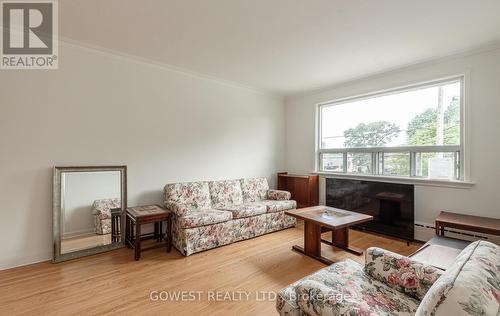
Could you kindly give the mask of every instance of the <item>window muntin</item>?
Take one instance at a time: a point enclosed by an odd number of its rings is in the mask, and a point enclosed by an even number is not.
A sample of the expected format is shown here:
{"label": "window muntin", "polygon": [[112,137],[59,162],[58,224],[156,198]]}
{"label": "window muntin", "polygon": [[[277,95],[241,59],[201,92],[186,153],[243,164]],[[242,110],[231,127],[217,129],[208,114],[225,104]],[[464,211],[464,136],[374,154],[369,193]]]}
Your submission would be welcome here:
{"label": "window muntin", "polygon": [[[463,91],[463,77],[377,94],[366,97],[319,105],[319,167],[321,171],[391,176],[455,180],[463,178],[462,147]],[[331,162],[331,157],[335,157],[336,165]]]}

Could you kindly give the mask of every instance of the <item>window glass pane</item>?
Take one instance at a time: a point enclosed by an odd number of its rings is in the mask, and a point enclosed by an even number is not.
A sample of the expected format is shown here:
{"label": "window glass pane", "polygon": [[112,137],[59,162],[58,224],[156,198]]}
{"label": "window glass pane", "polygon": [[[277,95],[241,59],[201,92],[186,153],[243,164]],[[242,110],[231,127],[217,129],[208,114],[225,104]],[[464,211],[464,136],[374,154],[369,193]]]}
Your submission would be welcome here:
{"label": "window glass pane", "polygon": [[326,153],[322,154],[322,170],[327,171],[339,172],[343,172],[343,154],[341,153]]}
{"label": "window glass pane", "polygon": [[410,176],[410,153],[383,153],[382,155],[381,162],[383,167],[381,168],[383,175],[402,176]]}
{"label": "window glass pane", "polygon": [[347,153],[347,172],[352,173],[368,174],[372,174],[372,153]]}
{"label": "window glass pane", "polygon": [[401,146],[440,145],[460,145],[460,123],[461,81],[454,81],[437,86],[425,87],[414,90],[350,101],[321,107],[321,148],[349,148]]}
{"label": "window glass pane", "polygon": [[417,176],[435,179],[455,179],[455,153],[416,153],[416,163],[415,167],[416,175]]}

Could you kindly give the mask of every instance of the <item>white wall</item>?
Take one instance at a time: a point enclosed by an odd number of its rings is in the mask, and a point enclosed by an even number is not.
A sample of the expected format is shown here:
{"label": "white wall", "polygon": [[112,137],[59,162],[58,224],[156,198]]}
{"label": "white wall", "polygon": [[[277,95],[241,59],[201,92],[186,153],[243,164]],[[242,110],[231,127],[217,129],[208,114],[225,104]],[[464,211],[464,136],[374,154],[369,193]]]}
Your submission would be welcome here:
{"label": "white wall", "polygon": [[460,189],[424,186],[415,186],[415,222],[432,224],[439,211],[444,209],[463,213],[500,218],[499,196],[500,190],[498,183],[500,176],[500,143],[498,138],[500,134],[500,49],[494,47],[488,51],[465,56],[458,56],[397,71],[351,82],[328,90],[286,99],[286,169],[290,172],[314,172],[315,156],[315,105],[320,102],[377,91],[464,73],[470,73],[468,104],[469,110],[470,162],[470,178],[477,183],[471,189]]}
{"label": "white wall", "polygon": [[165,183],[183,181],[265,176],[274,184],[274,173],[284,168],[284,105],[281,99],[251,90],[181,73],[145,63],[63,43],[60,49],[60,69],[49,71],[0,71],[0,207],[1,211],[0,236],[4,241],[0,258],[0,269],[50,259],[52,255],[52,167],[56,165],[128,165],[128,181],[129,205],[162,202],[161,191]]}
{"label": "white wall", "polygon": [[121,200],[121,175],[119,171],[99,171],[95,172],[68,172],[63,174],[63,179],[64,185],[62,214],[63,220],[63,237],[70,237],[78,235],[91,233],[95,234],[95,224],[93,212],[93,203],[95,200],[116,198]]}

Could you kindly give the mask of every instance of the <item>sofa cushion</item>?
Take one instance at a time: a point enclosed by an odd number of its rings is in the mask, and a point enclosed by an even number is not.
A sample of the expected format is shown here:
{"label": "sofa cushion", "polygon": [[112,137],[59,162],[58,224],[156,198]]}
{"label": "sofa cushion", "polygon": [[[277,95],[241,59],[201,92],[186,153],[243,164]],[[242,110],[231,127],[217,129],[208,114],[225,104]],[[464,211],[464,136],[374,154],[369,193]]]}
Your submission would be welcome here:
{"label": "sofa cushion", "polygon": [[292,200],[264,200],[259,203],[265,204],[267,208],[267,212],[270,213],[278,212],[293,209],[297,208],[296,207],[296,201]]}
{"label": "sofa cushion", "polygon": [[212,207],[216,208],[220,208],[225,206],[234,205],[239,205],[243,203],[243,198],[240,183],[238,180],[226,180],[222,181],[212,181],[208,183],[209,185],[210,195],[212,203]]}
{"label": "sofa cushion", "polygon": [[244,202],[254,202],[267,199],[268,189],[269,191],[269,186],[266,178],[250,178],[246,179],[240,179],[241,188]]}
{"label": "sofa cushion", "polygon": [[364,272],[363,268],[359,263],[346,259],[323,269],[293,284],[279,293],[277,301],[277,309],[283,316],[282,309],[292,310],[292,314],[300,314],[293,310],[294,305],[307,315],[414,315],[418,305],[418,301],[395,290],[378,281],[372,279]]}
{"label": "sofa cushion", "polygon": [[189,182],[187,183],[181,183],[167,184],[164,189],[165,201],[169,201],[181,204],[195,210],[198,209],[207,209],[211,208],[211,203],[210,196],[209,187],[207,182]]}
{"label": "sofa cushion", "polygon": [[189,212],[178,218],[179,224],[181,228],[190,228],[203,226],[215,224],[224,222],[232,220],[232,213],[230,212],[212,209],[203,209]]}
{"label": "sofa cushion", "polygon": [[411,258],[400,255],[381,248],[371,247],[366,250],[365,271],[368,275],[405,294],[421,300],[436,280],[442,275],[442,271],[434,267],[411,259]]}
{"label": "sofa cushion", "polygon": [[258,202],[248,202],[243,204],[237,205],[230,205],[223,207],[217,209],[219,209],[232,212],[232,215],[234,219],[239,218],[243,218],[247,217],[254,216],[266,213],[267,209],[266,205],[263,204]]}
{"label": "sofa cushion", "polygon": [[484,241],[476,241],[465,248],[456,259],[452,266],[448,268],[444,274],[439,278],[429,290],[423,299],[417,311],[417,315],[499,315],[500,307],[500,246]]}

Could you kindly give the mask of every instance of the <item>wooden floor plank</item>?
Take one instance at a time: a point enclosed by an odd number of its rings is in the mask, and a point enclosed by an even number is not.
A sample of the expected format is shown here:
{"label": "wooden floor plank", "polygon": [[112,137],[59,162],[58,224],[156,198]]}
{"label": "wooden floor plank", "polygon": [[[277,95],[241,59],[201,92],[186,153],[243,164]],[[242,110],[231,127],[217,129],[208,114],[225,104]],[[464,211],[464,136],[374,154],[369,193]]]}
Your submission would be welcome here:
{"label": "wooden floor plank", "polygon": [[[141,261],[133,261],[133,251],[125,248],[101,254],[57,264],[47,262],[0,271],[0,315],[118,315],[136,315],[140,314],[155,315],[275,315],[273,293],[293,282],[324,267],[321,263],[291,250],[293,244],[303,244],[303,227],[298,227],[262,236],[223,247],[185,257],[175,250],[168,254],[161,248],[142,253]],[[422,243],[413,243],[409,246],[403,241],[378,235],[351,230],[351,245],[361,249],[376,246],[407,255],[418,249]],[[171,292],[182,291],[202,291],[202,300],[189,302],[153,301],[149,299],[151,291],[162,291]],[[250,294],[249,300],[235,301],[226,300],[219,302],[206,299],[209,291],[229,292],[238,291]],[[335,261],[347,258],[363,263],[365,259],[326,245],[322,245],[323,255]],[[263,292],[271,294],[265,301]]]}

